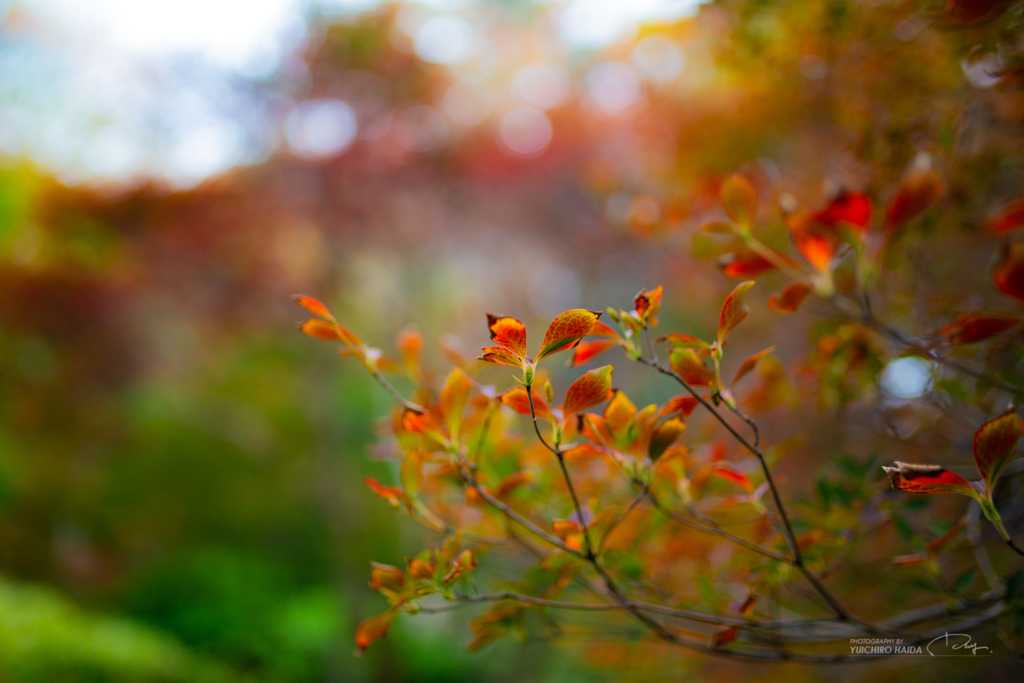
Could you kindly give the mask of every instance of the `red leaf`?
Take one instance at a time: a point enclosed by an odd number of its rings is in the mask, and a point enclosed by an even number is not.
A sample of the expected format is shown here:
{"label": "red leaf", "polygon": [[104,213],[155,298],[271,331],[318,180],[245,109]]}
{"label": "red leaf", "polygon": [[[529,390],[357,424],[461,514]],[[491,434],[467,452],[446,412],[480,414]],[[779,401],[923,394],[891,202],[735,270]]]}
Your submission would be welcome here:
{"label": "red leaf", "polygon": [[733,380],[733,386],[742,378],[754,369],[760,359],[775,350],[775,347],[769,347],[769,348],[761,351],[745,359],[738,370]]}
{"label": "red leaf", "polygon": [[617,330],[599,320],[595,322],[590,334],[592,336],[598,336],[621,341],[621,337]]}
{"label": "red leaf", "polygon": [[490,332],[490,337],[496,344],[507,349],[520,359],[519,366],[527,357],[527,337],[525,325],[517,319],[506,316],[494,316],[488,312],[488,328]]}
{"label": "red leaf", "polygon": [[793,214],[787,221],[795,247],[812,267],[819,272],[826,272],[829,268],[838,246],[838,234],[834,228],[816,222],[814,214]]}
{"label": "red leaf", "polygon": [[598,340],[594,341],[582,341],[574,348],[568,364],[570,367],[585,364],[600,354],[619,344],[617,341],[609,340]]}
{"label": "red leaf", "polygon": [[714,379],[714,374],[706,366],[701,358],[691,349],[684,349],[676,348],[670,354],[670,368],[688,384],[695,386],[710,386]]}
{"label": "red leaf", "polygon": [[695,397],[688,395],[682,395],[671,398],[658,413],[663,416],[679,413],[685,418],[688,418],[700,403]]}
{"label": "red leaf", "polygon": [[651,291],[641,290],[634,298],[635,309],[641,320],[645,322],[649,322],[650,326],[657,326],[657,314],[660,310],[663,287],[660,285]]}
{"label": "red leaf", "polygon": [[410,502],[406,494],[402,489],[395,487],[384,487],[374,479],[369,477],[365,477],[364,481],[371,490],[377,495],[383,498],[393,507],[397,508],[400,504],[404,504],[408,507]]}
{"label": "red leaf", "polygon": [[748,228],[753,224],[757,209],[757,194],[750,182],[740,174],[732,174],[722,183],[720,194],[722,203],[729,217],[744,228]]}
{"label": "red leaf", "polygon": [[743,303],[748,290],[755,284],[752,280],[738,284],[726,299],[721,310],[718,328],[718,340],[720,345],[724,343],[730,332],[749,315],[749,308]]}
{"label": "red leaf", "polygon": [[890,233],[901,227],[925,211],[945,194],[945,184],[935,168],[931,158],[928,154],[921,152],[916,157],[905,175],[901,185],[889,202],[886,213],[886,229]]}
{"label": "red leaf", "polygon": [[713,647],[719,647],[733,641],[738,637],[740,630],[738,626],[727,626],[716,632],[713,638]]}
{"label": "red leaf", "polygon": [[546,332],[541,349],[537,356],[537,361],[556,352],[570,348],[591,332],[601,313],[582,309],[575,309],[563,313],[556,317],[549,326]]}
{"label": "red leaf", "polygon": [[985,340],[1018,326],[1023,322],[1020,317],[1001,315],[988,315],[978,312],[968,312],[960,315],[953,322],[939,330],[939,334],[947,337],[947,343],[951,345],[970,344]]}
{"label": "red leaf", "polygon": [[571,384],[566,393],[563,408],[564,420],[568,421],[570,417],[609,399],[612,394],[611,388],[612,364],[590,371]]}
{"label": "red leaf", "polygon": [[945,493],[956,493],[977,498],[977,491],[966,479],[940,466],[911,464],[897,461],[894,467],[882,467],[889,477],[894,489],[918,493],[938,494]]}
{"label": "red leaf", "polygon": [[1024,243],[1015,243],[1008,246],[1005,250],[1001,261],[994,272],[993,279],[998,289],[1004,294],[1020,302],[1024,302]]}
{"label": "red leaf", "polygon": [[748,493],[753,493],[755,489],[753,484],[748,477],[735,469],[731,463],[723,462],[715,462],[710,472],[714,475],[732,482],[740,486]]}
{"label": "red leaf", "polygon": [[1016,199],[1001,210],[997,216],[988,223],[988,230],[992,233],[999,235],[1011,232],[1019,228],[1024,225],[1024,199]]}
{"label": "red leaf", "polygon": [[1024,434],[1024,423],[1012,407],[1002,415],[986,422],[974,435],[973,443],[974,457],[978,468],[987,486],[990,497],[1003,467],[1016,450],[1018,441]]}
{"label": "red leaf", "polygon": [[842,224],[850,225],[858,234],[863,234],[869,228],[872,209],[871,200],[863,193],[846,191],[841,193],[824,209],[813,214],[813,219],[819,223],[832,227]]}
{"label": "red leaf", "polygon": [[776,265],[755,251],[751,250],[727,253],[715,260],[726,276],[734,278],[755,277],[766,272],[776,269]]}
{"label": "red leaf", "polygon": [[310,312],[327,320],[335,321],[334,317],[323,303],[313,297],[306,295],[294,295],[293,297],[296,301]]}
{"label": "red leaf", "polygon": [[[516,387],[498,396],[500,401],[520,414],[527,416],[531,416],[527,391],[524,387]],[[534,409],[538,418],[542,418],[550,421],[551,417],[549,407],[542,397],[534,393],[533,395]]]}
{"label": "red leaf", "polygon": [[389,611],[365,620],[358,625],[355,636],[355,640],[357,648],[355,655],[361,656],[372,642],[386,636],[389,628],[400,613],[396,610],[389,610]]}
{"label": "red leaf", "polygon": [[797,309],[812,290],[810,286],[802,282],[794,282],[785,287],[780,294],[774,294],[769,297],[768,306],[775,311],[788,313],[796,311]]}

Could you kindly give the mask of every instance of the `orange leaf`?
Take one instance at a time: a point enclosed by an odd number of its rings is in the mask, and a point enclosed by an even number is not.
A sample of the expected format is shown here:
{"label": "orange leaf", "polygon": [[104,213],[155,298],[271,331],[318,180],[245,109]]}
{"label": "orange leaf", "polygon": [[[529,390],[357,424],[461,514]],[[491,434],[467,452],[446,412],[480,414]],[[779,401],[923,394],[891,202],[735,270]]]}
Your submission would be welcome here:
{"label": "orange leaf", "polygon": [[886,213],[886,228],[888,232],[893,232],[921,214],[945,194],[945,184],[935,168],[931,158],[928,154],[921,152],[915,158],[905,175],[901,185],[889,202]]}
{"label": "orange leaf", "polygon": [[722,203],[729,217],[743,227],[748,229],[753,223],[757,209],[757,194],[750,182],[740,174],[731,174],[722,184],[720,192]]}
{"label": "orange leaf", "polygon": [[429,413],[406,408],[403,412],[401,422],[403,429],[408,432],[416,434],[420,434],[436,438],[440,437],[440,429],[434,416]]}
{"label": "orange leaf", "polygon": [[679,413],[685,418],[689,417],[695,409],[700,403],[695,397],[688,395],[680,395],[669,400],[658,413],[664,416]]}
{"label": "orange leaf", "polygon": [[618,345],[618,341],[608,340],[596,340],[594,341],[582,341],[574,348],[568,364],[571,367],[581,365],[586,363],[602,353]]}
{"label": "orange leaf", "polygon": [[603,458],[607,456],[607,453],[591,444],[583,443],[569,449],[564,452],[564,457],[567,462],[581,462]]}
{"label": "orange leaf", "polygon": [[1016,199],[1001,210],[997,216],[988,223],[988,230],[992,233],[997,234],[1003,234],[1011,232],[1019,228],[1024,225],[1024,199]]}
{"label": "orange leaf", "polygon": [[423,346],[423,338],[420,332],[413,326],[408,326],[399,333],[395,340],[395,347],[399,354],[407,365],[417,365]]}
{"label": "orange leaf", "polygon": [[414,495],[422,483],[424,478],[423,470],[422,468],[425,455],[422,451],[413,450],[408,452],[405,457],[400,468],[399,477],[401,483],[405,491],[410,495]]}
{"label": "orange leaf", "polygon": [[676,348],[670,352],[670,368],[688,384],[695,386],[710,386],[714,380],[714,373],[709,370],[702,359],[691,349]]}
{"label": "orange leaf", "polygon": [[894,557],[891,562],[898,567],[904,567],[913,566],[925,563],[927,560],[927,555],[920,553],[905,555]]}
{"label": "orange leaf", "polygon": [[293,297],[296,301],[310,312],[327,320],[331,321],[335,321],[334,317],[322,302],[308,295],[294,295]]}
{"label": "orange leaf", "polygon": [[581,532],[580,524],[575,521],[565,520],[559,520],[557,519],[552,521],[552,528],[555,534],[564,539],[569,535],[582,533]]}
{"label": "orange leaf", "polygon": [[623,433],[632,423],[637,413],[637,408],[623,391],[613,390],[613,395],[603,412],[603,424],[613,433]]}
{"label": "orange leaf", "polygon": [[482,355],[478,357],[478,360],[504,365],[523,368],[523,361],[511,351],[503,347],[485,347],[483,351]]}
{"label": "orange leaf", "polygon": [[1005,250],[1001,261],[994,272],[993,279],[998,289],[1004,294],[1020,302],[1024,302],[1024,243],[1015,243],[1008,246]]}
{"label": "orange leaf", "polygon": [[733,380],[733,386],[742,378],[754,369],[760,359],[775,350],[775,347],[770,347],[745,359],[738,370]]}
{"label": "orange leaf", "polygon": [[711,234],[733,234],[736,230],[734,225],[720,221],[712,221],[703,225],[699,228],[703,232]]}
{"label": "orange leaf", "polygon": [[691,335],[679,333],[674,333],[659,338],[657,341],[669,341],[672,346],[678,348],[706,349],[710,349],[710,344],[698,338]]}
{"label": "orange leaf", "polygon": [[752,249],[739,252],[730,252],[719,257],[716,262],[726,276],[734,278],[755,277],[763,273],[776,269],[776,265]]}
{"label": "orange leaf", "polygon": [[808,284],[801,282],[794,282],[785,287],[780,294],[774,294],[769,297],[768,306],[775,311],[788,313],[796,311],[797,309],[812,290]]}
{"label": "orange leaf", "polygon": [[399,612],[393,609],[381,614],[365,620],[358,625],[355,636],[355,640],[357,648],[355,655],[360,657],[370,645],[376,640],[385,637],[390,626],[398,616]]}
{"label": "orange leaf", "polygon": [[977,491],[968,481],[959,475],[940,466],[911,464],[897,461],[894,467],[882,467],[889,477],[894,489],[918,493],[938,494],[945,493],[957,493],[977,499]]}
{"label": "orange leaf", "polygon": [[[488,328],[490,332],[490,338],[497,344],[512,352],[520,361],[515,365],[522,365],[527,357],[527,337],[525,325],[517,319],[506,316],[494,316],[488,312]],[[491,350],[485,348],[485,352]],[[511,365],[513,363],[502,363]]]}
{"label": "orange leaf", "polygon": [[686,424],[681,420],[677,418],[673,418],[666,421],[657,427],[651,435],[648,454],[652,462],[656,461],[676,440],[683,432],[686,428]]}
{"label": "orange leaf", "polygon": [[1016,450],[1018,441],[1024,434],[1024,423],[1012,406],[1005,413],[985,423],[974,435],[973,444],[974,457],[978,468],[985,482],[990,496],[993,492],[999,476],[1006,463]]}
{"label": "orange leaf", "polygon": [[441,392],[439,404],[441,413],[445,421],[452,439],[457,439],[462,420],[462,414],[470,391],[473,385],[472,381],[460,368],[456,368],[451,371]]}
{"label": "orange leaf", "polygon": [[556,317],[549,326],[543,340],[541,349],[537,356],[536,361],[559,351],[571,348],[583,337],[590,334],[601,313],[582,309],[574,309],[565,312]]}
{"label": "orange leaf", "polygon": [[618,331],[605,323],[599,320],[595,322],[590,334],[592,336],[598,336],[621,341],[621,337]]}
{"label": "orange leaf", "polygon": [[405,573],[401,570],[393,566],[375,563],[371,563],[371,570],[370,587],[375,590],[385,589],[394,592],[401,590],[405,582]]}
{"label": "orange leaf", "polygon": [[1018,326],[1023,322],[1020,317],[1001,315],[988,315],[978,312],[968,312],[960,315],[949,324],[939,330],[939,334],[947,337],[947,343],[951,345],[970,344],[985,340]]}
{"label": "orange leaf", "polygon": [[393,507],[397,508],[400,504],[404,504],[409,508],[410,502],[406,493],[402,489],[395,487],[385,487],[380,484],[375,479],[365,476],[364,481],[371,490],[377,495],[383,498]]}
{"label": "orange leaf", "polygon": [[342,334],[337,330],[337,326],[328,321],[317,318],[310,318],[300,325],[300,330],[309,336],[327,341],[345,342]]}
{"label": "orange leaf", "polygon": [[814,269],[820,272],[826,272],[829,268],[838,246],[838,235],[834,228],[822,225],[816,222],[813,214],[798,214],[790,217],[788,221],[794,246]]}
{"label": "orange leaf", "polygon": [[433,578],[436,570],[435,565],[427,561],[419,559],[411,559],[409,562],[409,572],[412,577],[418,579],[428,579]]}
{"label": "orange leaf", "polygon": [[754,281],[746,281],[738,285],[729,295],[726,299],[721,310],[718,328],[718,340],[720,345],[724,343],[731,331],[749,315],[749,308],[743,303],[748,290],[754,285]]}
{"label": "orange leaf", "polygon": [[504,499],[512,493],[516,489],[530,482],[534,479],[534,473],[527,471],[522,471],[506,477],[494,488],[494,496],[500,499]]}
{"label": "orange leaf", "polygon": [[572,383],[567,390],[563,404],[563,419],[567,421],[574,415],[609,399],[612,395],[611,388],[612,364],[590,371]]}
{"label": "orange leaf", "polygon": [[[500,401],[522,415],[531,416],[529,401],[529,397],[525,388],[520,386],[505,392],[498,397]],[[549,406],[539,395],[533,394],[534,408],[538,418],[542,418],[550,421],[551,417]]]}

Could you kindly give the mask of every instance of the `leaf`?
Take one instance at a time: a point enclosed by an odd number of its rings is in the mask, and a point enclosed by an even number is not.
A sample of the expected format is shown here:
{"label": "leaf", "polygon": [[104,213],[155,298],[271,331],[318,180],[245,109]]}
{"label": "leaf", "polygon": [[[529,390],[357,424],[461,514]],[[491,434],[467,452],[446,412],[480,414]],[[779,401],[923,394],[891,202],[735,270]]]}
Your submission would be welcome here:
{"label": "leaf", "polygon": [[619,342],[612,340],[602,339],[604,340],[586,341],[581,341],[574,349],[567,366],[572,367],[584,364],[588,362],[597,356],[619,344]]}
{"label": "leaf", "polygon": [[482,355],[478,357],[478,360],[514,367],[523,367],[523,361],[511,351],[502,347],[485,347],[483,351]]}
{"label": "leaf", "polygon": [[753,484],[747,476],[736,470],[732,464],[727,462],[716,462],[712,467],[711,473],[718,477],[732,482],[738,485],[742,488],[749,494],[754,492],[755,488]]}
{"label": "leaf", "polygon": [[721,346],[732,330],[749,315],[749,309],[744,303],[745,296],[750,288],[754,285],[754,281],[746,281],[738,285],[729,295],[726,299],[721,310],[718,328],[718,341]]}
{"label": "leaf", "polygon": [[335,325],[328,321],[322,320],[318,318],[310,318],[300,325],[300,330],[307,335],[322,340],[329,341],[344,342],[344,338]]}
{"label": "leaf", "polygon": [[839,243],[838,234],[834,228],[822,225],[814,220],[814,214],[795,214],[787,220],[794,246],[811,266],[820,273],[828,272]]}
{"label": "leaf", "polygon": [[407,366],[414,366],[418,365],[423,345],[423,339],[422,335],[415,326],[410,325],[405,328],[396,336],[395,343],[395,347],[401,357]]}
{"label": "leaf", "polygon": [[552,521],[552,529],[556,535],[564,539],[571,535],[581,533],[581,528],[578,522],[569,520],[562,520],[556,519]]}
{"label": "leaf", "polygon": [[883,467],[891,482],[894,489],[911,492],[932,494],[955,493],[977,498],[977,491],[968,481],[959,475],[940,466],[912,464],[896,461],[893,467]]}
{"label": "leaf", "polygon": [[401,488],[395,487],[385,487],[371,477],[365,477],[364,482],[374,493],[384,499],[393,507],[397,509],[403,503],[408,509],[412,506],[406,493]]}
{"label": "leaf", "polygon": [[622,341],[621,335],[614,328],[599,320],[595,322],[590,334],[592,336],[597,336]]}
{"label": "leaf", "polygon": [[788,313],[797,311],[797,309],[812,290],[811,286],[802,282],[795,282],[786,286],[780,294],[774,294],[769,297],[768,306],[775,311]]}
{"label": "leaf", "polygon": [[743,250],[745,251],[727,253],[716,259],[716,263],[726,276],[734,278],[755,277],[766,272],[776,269],[776,265],[754,250]]}
{"label": "leaf", "polygon": [[865,194],[851,191],[844,191],[839,194],[826,208],[813,214],[814,221],[830,227],[845,224],[853,228],[858,234],[862,234],[869,229],[872,210],[871,200]]}
{"label": "leaf", "polygon": [[336,322],[334,317],[323,303],[313,297],[306,295],[293,295],[293,299],[297,301],[302,306],[315,315],[330,321]]}
{"label": "leaf", "polygon": [[[510,351],[520,360],[516,365],[522,365],[527,357],[527,337],[525,325],[517,319],[507,316],[495,316],[489,313],[487,315],[489,332],[492,341]],[[491,349],[485,349],[485,355]],[[501,363],[511,365],[513,363]]]}
{"label": "leaf", "polygon": [[710,386],[714,380],[714,373],[709,370],[702,359],[691,349],[675,348],[670,354],[670,368],[688,384],[695,386]]}
{"label": "leaf", "polygon": [[[514,410],[521,415],[531,416],[529,401],[529,397],[526,389],[520,386],[505,392],[498,397],[500,402]],[[534,409],[538,418],[542,418],[551,421],[551,416],[550,409],[546,402],[539,395],[533,394]]]}
{"label": "leaf", "polygon": [[886,230],[891,233],[904,225],[922,213],[945,194],[945,184],[937,171],[931,158],[927,153],[919,152],[906,173],[900,186],[889,202],[886,212]]}
{"label": "leaf", "polygon": [[951,345],[958,345],[976,343],[988,339],[1020,325],[1024,321],[1020,317],[1004,315],[989,315],[979,312],[967,312],[960,315],[949,324],[939,330],[938,334],[947,337],[947,343]]}
{"label": "leaf", "polygon": [[387,590],[393,592],[398,592],[404,587],[405,581],[405,573],[400,569],[393,566],[375,563],[371,563],[370,587],[375,590]]}
{"label": "leaf", "polygon": [[708,349],[712,348],[710,344],[694,336],[680,333],[674,333],[658,338],[658,342],[668,341],[674,347],[679,348]]}
{"label": "leaf", "polygon": [[775,350],[775,347],[769,347],[745,359],[738,370],[733,380],[732,385],[734,385],[742,378],[754,369],[760,359]]}
{"label": "leaf", "polygon": [[648,454],[652,462],[656,462],[660,456],[676,441],[686,428],[686,424],[681,420],[677,418],[673,418],[664,422],[656,428],[651,436]]}
{"label": "leaf", "polygon": [[393,609],[365,620],[358,625],[355,636],[355,640],[357,648],[354,654],[360,657],[370,645],[376,640],[386,636],[389,628],[399,614],[399,610]]}
{"label": "leaf", "polygon": [[563,406],[563,418],[566,422],[574,415],[603,402],[611,398],[611,380],[613,365],[609,365],[590,371],[572,383],[567,390]]}
{"label": "leaf", "polygon": [[711,222],[704,224],[700,227],[700,231],[711,234],[732,234],[736,232],[735,226],[731,224],[720,221],[711,221]]}
{"label": "leaf", "polygon": [[418,490],[424,479],[422,468],[424,457],[424,453],[414,450],[408,452],[405,457],[400,468],[399,478],[405,491],[410,495],[414,495]]}
{"label": "leaf", "polygon": [[657,314],[660,310],[663,287],[660,285],[651,291],[641,290],[634,298],[635,310],[642,322],[653,327],[658,326]]}
{"label": "leaf", "polygon": [[[436,571],[435,565],[425,560],[413,558],[409,560],[409,574],[416,579],[432,579]],[[466,489],[470,491],[475,489]]]}
{"label": "leaf", "polygon": [[739,174],[731,174],[722,184],[720,192],[721,201],[729,217],[744,228],[748,228],[752,225],[756,215],[757,207],[757,194],[750,182],[743,176]]}
{"label": "leaf", "polygon": [[460,368],[456,368],[451,371],[441,392],[439,404],[441,413],[445,421],[452,439],[457,440],[462,420],[462,414],[470,391],[473,385],[472,380]]}
{"label": "leaf", "polygon": [[740,632],[739,626],[727,626],[717,631],[713,637],[713,647],[720,647],[735,640],[738,636]]}
{"label": "leaf", "polygon": [[1001,261],[993,273],[993,280],[1000,292],[1024,304],[1024,242],[1012,244],[1005,248]]}
{"label": "leaf", "polygon": [[698,399],[689,395],[682,395],[671,398],[658,413],[663,416],[675,414],[676,413],[682,414],[683,418],[688,418],[700,403]]}
{"label": "leaf", "polygon": [[624,433],[633,422],[637,414],[637,408],[623,391],[613,390],[613,396],[607,405],[602,416],[604,425],[614,434]]}
{"label": "leaf", "polygon": [[534,479],[534,473],[527,471],[522,471],[505,477],[494,489],[494,497],[504,500],[516,489],[530,482]]}
{"label": "leaf", "polygon": [[537,356],[537,361],[556,352],[570,348],[591,332],[601,313],[584,309],[574,309],[558,315],[548,327],[543,340],[541,349]]}
{"label": "leaf", "polygon": [[990,498],[993,493],[999,476],[1006,463],[1016,450],[1018,441],[1024,434],[1024,423],[1012,406],[1005,413],[983,424],[975,434],[973,441],[974,459],[986,485]]}
{"label": "leaf", "polygon": [[1001,235],[1014,231],[1024,225],[1024,198],[1018,198],[1002,208],[999,212],[988,224],[988,231],[994,234]]}

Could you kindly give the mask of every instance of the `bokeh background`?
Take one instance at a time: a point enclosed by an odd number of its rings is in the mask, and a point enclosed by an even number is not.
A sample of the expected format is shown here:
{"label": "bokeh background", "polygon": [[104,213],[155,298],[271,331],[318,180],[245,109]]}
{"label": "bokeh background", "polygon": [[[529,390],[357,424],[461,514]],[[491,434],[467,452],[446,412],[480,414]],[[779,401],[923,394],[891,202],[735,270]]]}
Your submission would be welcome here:
{"label": "bokeh background", "polygon": [[[516,315],[534,329],[569,307],[627,306],[640,288],[666,285],[666,321],[710,331],[716,304],[734,284],[705,259],[718,247],[693,229],[716,210],[717,182],[741,168],[771,197],[786,192],[815,205],[832,182],[891,188],[912,156],[922,149],[944,158],[980,206],[1018,191],[1024,99],[991,45],[999,36],[954,14],[959,3],[807,1],[775,3],[679,0],[433,0],[383,4],[370,0],[88,0],[0,0],[0,681],[618,681],[617,674],[542,643],[500,643],[475,656],[463,652],[464,618],[455,614],[405,620],[361,659],[352,656],[354,624],[382,610],[381,598],[366,586],[370,559],[399,563],[404,552],[421,546],[419,532],[364,489],[362,476],[393,481],[395,464],[374,459],[374,421],[387,413],[390,398],[357,367],[294,330],[303,315],[289,295],[313,293],[370,343],[384,347],[410,322],[424,333],[429,358],[441,359],[441,344],[474,352],[486,339],[484,311]],[[639,403],[668,393],[623,371],[618,380]],[[807,350],[803,322],[772,333],[790,344],[789,360]]]}

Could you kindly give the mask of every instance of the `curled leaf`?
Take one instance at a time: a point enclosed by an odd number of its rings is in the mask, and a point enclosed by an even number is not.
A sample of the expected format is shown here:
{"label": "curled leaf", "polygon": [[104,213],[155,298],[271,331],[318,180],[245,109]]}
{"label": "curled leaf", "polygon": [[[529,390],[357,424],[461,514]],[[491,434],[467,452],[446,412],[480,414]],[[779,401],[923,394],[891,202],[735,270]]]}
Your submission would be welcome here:
{"label": "curled leaf", "polygon": [[718,328],[718,341],[720,345],[724,343],[730,332],[746,318],[749,313],[749,309],[744,303],[745,296],[750,288],[754,285],[754,281],[746,281],[738,285],[729,295],[726,299],[721,310]]}
{"label": "curled leaf", "polygon": [[813,214],[813,219],[817,222],[827,226],[832,227],[845,224],[854,229],[858,234],[862,234],[869,229],[872,210],[871,200],[863,193],[851,191],[844,191],[837,195],[826,208]]}
{"label": "curled leaf", "polygon": [[681,420],[677,418],[673,418],[666,421],[657,427],[651,435],[648,454],[652,462],[657,461],[660,456],[676,441],[686,428],[686,424]]}
{"label": "curled leaf", "polygon": [[968,481],[961,476],[938,465],[926,465],[912,464],[896,461],[893,467],[883,467],[891,482],[894,489],[911,492],[932,494],[955,493],[977,498],[977,491]]}
{"label": "curled leaf", "polygon": [[405,573],[401,570],[393,566],[375,563],[371,563],[371,570],[370,587],[375,590],[388,590],[394,592],[401,590],[404,586],[405,582]]}
{"label": "curled leaf", "polygon": [[660,415],[671,415],[677,413],[681,414],[685,418],[689,417],[695,409],[700,403],[695,397],[688,395],[681,395],[672,398],[663,406],[659,412]]}
{"label": "curled leaf", "polygon": [[711,349],[711,344],[691,335],[679,333],[674,333],[658,338],[658,342],[668,341],[673,347],[678,348],[703,349]]}
{"label": "curled leaf", "polygon": [[591,332],[601,313],[584,309],[575,309],[563,313],[556,317],[549,326],[545,334],[541,349],[537,356],[537,361],[556,352],[571,348]]}
{"label": "curled leaf", "polygon": [[[527,337],[525,325],[517,319],[507,316],[495,316],[489,313],[487,315],[490,337],[495,343],[511,352],[519,361],[518,365],[522,365],[527,357]],[[485,349],[485,356],[487,351],[492,349]],[[513,363],[502,363],[511,365]]]}
{"label": "curled leaf", "polygon": [[1024,435],[1024,423],[1012,406],[1005,413],[985,423],[975,434],[973,440],[974,457],[978,468],[985,482],[990,496],[994,490],[999,476],[1009,458],[1016,452],[1018,440]]}
{"label": "curled leaf", "polygon": [[613,365],[609,365],[590,371],[572,383],[567,390],[563,405],[564,420],[568,421],[572,416],[607,400],[612,397],[611,384]]}
{"label": "curled leaf", "polygon": [[657,314],[660,309],[663,289],[660,285],[651,291],[641,290],[634,298],[635,311],[643,323],[654,327],[658,325]]}
{"label": "curled leaf", "polygon": [[412,577],[418,579],[430,579],[434,576],[436,569],[434,564],[422,559],[411,559],[409,562],[409,572]]}
{"label": "curled leaf", "polygon": [[302,306],[315,315],[330,321],[335,321],[334,317],[323,303],[313,297],[306,295],[294,295],[293,298]]}
{"label": "curled leaf", "polygon": [[796,311],[797,309],[812,290],[811,286],[802,282],[795,282],[786,286],[780,294],[774,294],[769,297],[768,306],[775,311],[788,313]]}

